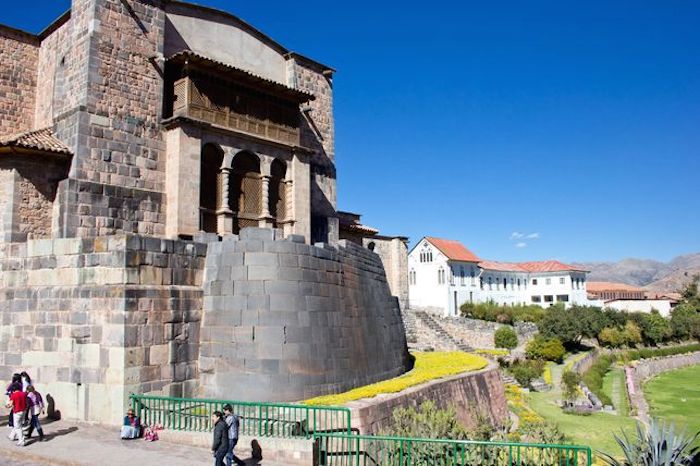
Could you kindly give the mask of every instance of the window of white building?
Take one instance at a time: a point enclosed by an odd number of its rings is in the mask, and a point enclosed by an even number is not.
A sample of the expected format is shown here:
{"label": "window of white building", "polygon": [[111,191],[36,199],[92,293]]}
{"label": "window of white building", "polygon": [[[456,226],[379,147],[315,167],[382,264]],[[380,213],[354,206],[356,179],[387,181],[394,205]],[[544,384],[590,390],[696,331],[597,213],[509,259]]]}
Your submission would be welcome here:
{"label": "window of white building", "polygon": [[442,267],[438,269],[438,284],[445,284],[445,272],[443,268]]}
{"label": "window of white building", "polygon": [[540,303],[541,301],[541,296],[537,295],[533,295],[531,298],[532,302],[535,303]]}
{"label": "window of white building", "polygon": [[532,279],[532,285],[537,285],[538,283],[538,279]]}
{"label": "window of white building", "polygon": [[551,303],[552,303],[554,298],[553,295],[545,295],[544,298],[544,302]]}
{"label": "window of white building", "polygon": [[[475,281],[475,271],[472,269],[470,273],[471,279],[471,284],[472,286],[476,284]],[[482,285],[482,290],[483,288],[483,283]]]}
{"label": "window of white building", "polygon": [[568,302],[569,300],[569,295],[557,295],[556,299],[557,299],[558,302]]}
{"label": "window of white building", "polygon": [[517,289],[520,290],[521,288],[521,281],[518,277],[517,282]]}
{"label": "window of white building", "polygon": [[563,285],[564,283],[565,285],[565,279],[564,277],[560,277],[559,282],[559,283]]}
{"label": "window of white building", "polygon": [[545,284],[547,285],[551,285],[551,278],[546,278]]}
{"label": "window of white building", "polygon": [[415,270],[411,270],[409,273],[409,284],[412,285],[416,285],[416,274]]}
{"label": "window of white building", "polygon": [[488,277],[488,286],[489,290],[492,290],[492,278],[490,277]]}
{"label": "window of white building", "polygon": [[465,274],[464,267],[462,266],[460,266],[460,285],[464,286],[465,284]]}

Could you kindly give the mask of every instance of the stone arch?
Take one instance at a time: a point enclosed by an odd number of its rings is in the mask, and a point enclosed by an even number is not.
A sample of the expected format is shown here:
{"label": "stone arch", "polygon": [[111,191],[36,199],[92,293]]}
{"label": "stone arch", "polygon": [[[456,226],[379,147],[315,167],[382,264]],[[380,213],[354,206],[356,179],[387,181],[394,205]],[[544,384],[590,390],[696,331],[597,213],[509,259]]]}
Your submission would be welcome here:
{"label": "stone arch", "polygon": [[285,182],[287,167],[285,162],[279,159],[272,160],[270,168],[270,175],[269,190],[268,205],[270,216],[274,218],[274,225],[276,229],[279,225],[279,223],[285,220],[287,215],[286,208],[287,199],[286,184]]}
{"label": "stone arch", "polygon": [[213,233],[217,233],[217,209],[222,205],[221,178],[221,169],[224,158],[224,152],[217,144],[209,143],[203,146],[201,153],[200,166],[201,164],[199,207],[200,216],[199,227],[202,231]]}
{"label": "stone arch", "polygon": [[262,186],[260,158],[254,153],[247,151],[240,151],[232,159],[229,181],[229,207],[233,213],[233,233],[237,234],[243,227],[258,227],[262,209]]}

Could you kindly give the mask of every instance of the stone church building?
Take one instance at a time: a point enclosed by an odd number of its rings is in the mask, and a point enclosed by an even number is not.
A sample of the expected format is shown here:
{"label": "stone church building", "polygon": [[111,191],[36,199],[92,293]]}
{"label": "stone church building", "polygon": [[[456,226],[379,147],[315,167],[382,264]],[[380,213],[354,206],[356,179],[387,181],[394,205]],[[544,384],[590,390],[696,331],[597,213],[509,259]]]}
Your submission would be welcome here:
{"label": "stone church building", "polygon": [[[230,13],[174,0],[72,0],[71,9],[37,35],[0,25],[0,380],[19,370],[28,370],[68,417],[105,421],[123,413],[130,392],[266,400],[295,400],[346,389],[403,372],[409,363],[396,294],[407,300],[405,240],[387,237],[376,238],[393,247],[372,253],[364,242],[343,236],[337,211],[333,108],[333,69],[288,49]],[[391,279],[405,291],[392,293],[384,270],[398,253],[403,281]]]}

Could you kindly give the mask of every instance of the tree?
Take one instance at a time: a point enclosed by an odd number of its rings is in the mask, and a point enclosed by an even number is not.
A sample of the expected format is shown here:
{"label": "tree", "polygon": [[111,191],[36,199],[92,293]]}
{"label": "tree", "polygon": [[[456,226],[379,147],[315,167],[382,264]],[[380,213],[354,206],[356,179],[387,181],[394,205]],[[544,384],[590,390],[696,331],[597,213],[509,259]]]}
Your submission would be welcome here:
{"label": "tree", "polygon": [[548,361],[561,362],[565,353],[565,349],[561,341],[556,338],[546,338],[539,335],[529,342],[526,347],[526,354],[529,359],[547,360]]}
{"label": "tree", "polygon": [[642,331],[642,335],[645,343],[656,345],[666,340],[670,337],[672,332],[670,322],[659,314],[657,310],[652,310],[652,312],[647,314],[642,314],[642,323],[641,327]]}
{"label": "tree", "polygon": [[596,338],[602,329],[607,326],[608,320],[602,309],[598,307],[590,306],[572,306],[569,310],[569,312],[574,313],[578,320],[581,333],[583,337],[590,338]]}
{"label": "tree", "polygon": [[681,291],[681,295],[684,303],[689,305],[696,310],[700,310],[700,293],[698,287],[698,282],[700,282],[700,274],[694,274],[691,279],[684,287]]}
{"label": "tree", "polygon": [[515,330],[509,327],[503,326],[496,330],[494,337],[494,343],[497,348],[501,348],[512,349],[518,346],[518,339]]}
{"label": "tree", "polygon": [[565,370],[562,375],[562,379],[561,383],[562,387],[562,392],[565,400],[571,402],[575,401],[578,397],[578,389],[581,379],[579,374],[573,371],[569,370]]}
{"label": "tree", "polygon": [[641,330],[638,325],[631,321],[628,321],[625,325],[623,329],[621,334],[624,344],[630,347],[636,346],[638,344],[642,342],[642,335]]}
{"label": "tree", "polygon": [[602,329],[598,336],[598,340],[600,344],[607,347],[618,348],[624,344],[624,339],[623,334],[618,328],[614,327],[607,327]]}
{"label": "tree", "polygon": [[671,310],[671,330],[674,338],[680,340],[685,340],[691,338],[700,338],[700,313],[689,304],[687,303],[681,303]]}
{"label": "tree", "polygon": [[583,335],[582,330],[582,326],[580,321],[575,313],[560,307],[552,307],[537,325],[541,335],[547,338],[556,338],[566,345],[575,345],[579,343]]}

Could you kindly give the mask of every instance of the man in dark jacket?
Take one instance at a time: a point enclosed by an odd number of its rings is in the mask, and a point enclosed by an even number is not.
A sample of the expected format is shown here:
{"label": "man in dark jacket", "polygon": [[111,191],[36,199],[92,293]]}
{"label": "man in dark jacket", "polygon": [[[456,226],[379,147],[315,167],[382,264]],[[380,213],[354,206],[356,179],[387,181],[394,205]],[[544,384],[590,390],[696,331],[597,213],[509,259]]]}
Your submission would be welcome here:
{"label": "man in dark jacket", "polygon": [[212,416],[212,420],[214,423],[213,438],[212,451],[212,455],[215,459],[215,466],[225,466],[224,459],[229,450],[228,430],[228,426],[224,420],[222,412],[218,411],[215,411]]}

